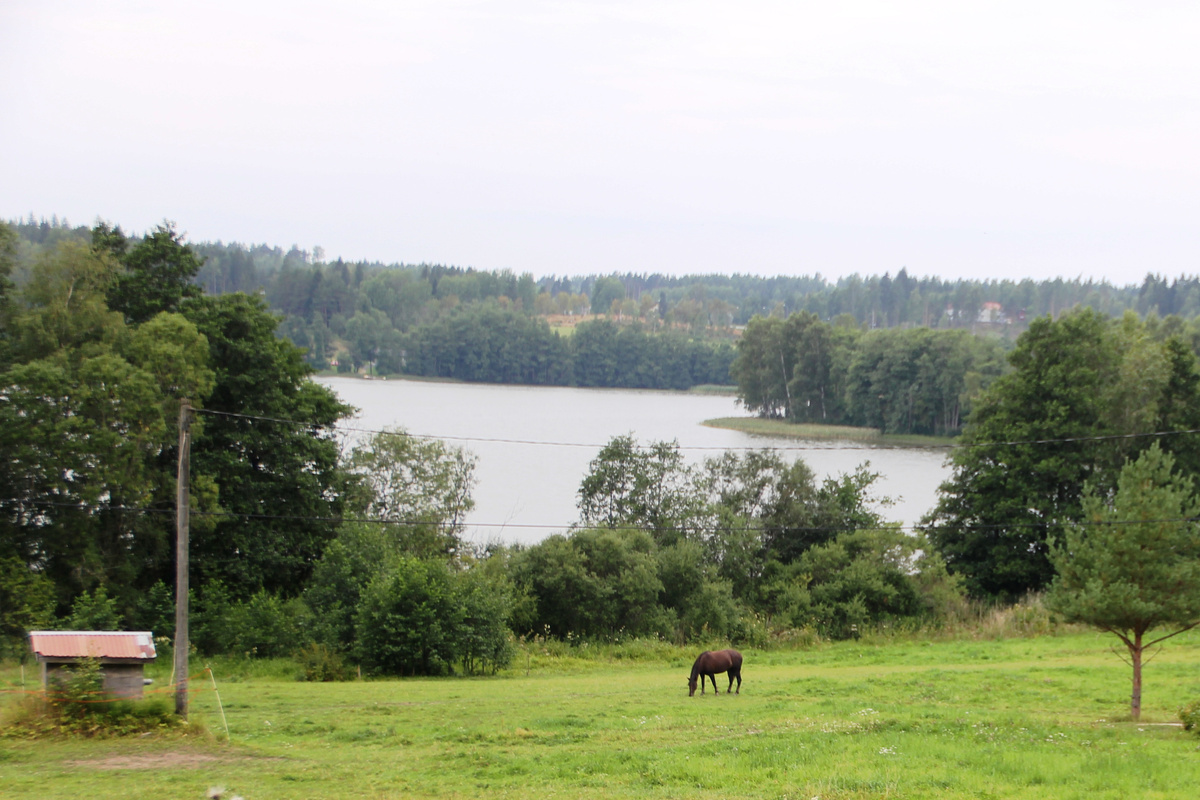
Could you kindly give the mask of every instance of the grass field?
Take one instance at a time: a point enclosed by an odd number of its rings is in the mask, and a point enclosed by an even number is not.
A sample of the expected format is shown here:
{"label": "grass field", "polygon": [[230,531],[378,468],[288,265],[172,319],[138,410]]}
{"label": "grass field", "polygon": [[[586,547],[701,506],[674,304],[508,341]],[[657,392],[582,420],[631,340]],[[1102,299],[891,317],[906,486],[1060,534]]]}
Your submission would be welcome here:
{"label": "grass field", "polygon": [[[741,696],[687,696],[686,675],[694,652],[667,648],[611,649],[599,658],[552,657],[534,648],[518,658],[513,670],[496,678],[382,680],[327,684],[296,683],[286,663],[222,662],[213,664],[230,731],[227,742],[213,691],[196,693],[192,720],[209,732],[125,739],[28,740],[0,736],[0,796],[7,798],[202,798],[209,787],[222,786],[246,798],[552,797],[753,798],[1177,798],[1194,796],[1200,783],[1200,739],[1177,726],[1176,707],[1200,695],[1200,631],[1173,640],[1147,668],[1142,723],[1128,722],[1129,669],[1110,651],[1110,638],[1088,633],[993,641],[889,641],[825,644],[808,650],[747,652]],[[19,700],[17,666],[0,668],[0,704]]]}

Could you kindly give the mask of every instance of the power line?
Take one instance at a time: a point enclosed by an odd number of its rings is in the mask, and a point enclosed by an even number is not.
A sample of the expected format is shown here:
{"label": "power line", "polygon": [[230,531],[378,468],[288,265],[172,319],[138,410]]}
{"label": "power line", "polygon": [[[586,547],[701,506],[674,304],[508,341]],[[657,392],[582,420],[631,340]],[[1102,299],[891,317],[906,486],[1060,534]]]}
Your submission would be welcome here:
{"label": "power line", "polygon": [[[1061,520],[1040,522],[1026,521],[995,523],[932,525],[888,523],[866,526],[808,526],[764,524],[749,526],[679,525],[588,524],[583,522],[563,525],[512,523],[467,522],[451,520],[375,517],[270,514],[249,512],[193,511],[191,516],[224,519],[237,519],[371,524],[413,527],[523,529],[567,531],[580,528],[612,530],[648,530],[683,533],[752,532],[773,529],[802,532],[884,531],[922,531],[936,527],[964,530],[1001,530],[1017,528],[1037,529],[1072,526],[1079,527],[1120,526],[1142,524],[1172,524],[1200,522],[1200,517],[1181,517],[1123,520]],[[34,507],[60,507],[91,511],[117,511],[174,515],[175,509],[168,508],[82,503],[28,501],[27,505]],[[20,498],[0,498],[0,508],[9,503],[27,503]]]}
{"label": "power line", "polygon": [[[454,441],[602,449],[606,444],[499,438],[423,434],[406,431],[383,430],[344,425],[331,425],[281,418],[196,408],[194,412],[218,416],[287,424],[299,427],[330,427],[339,432],[346,432]],[[924,444],[912,449],[973,449],[993,447],[1126,440],[1146,438],[1159,438],[1200,433],[1200,428],[1137,433],[982,442],[955,442],[944,444]],[[824,445],[723,446],[719,445],[703,446],[674,446],[679,451],[756,451],[766,450],[779,451],[863,450],[868,451],[887,448],[908,449],[893,445],[844,445],[840,443]],[[648,449],[648,445],[634,444],[640,449]]]}

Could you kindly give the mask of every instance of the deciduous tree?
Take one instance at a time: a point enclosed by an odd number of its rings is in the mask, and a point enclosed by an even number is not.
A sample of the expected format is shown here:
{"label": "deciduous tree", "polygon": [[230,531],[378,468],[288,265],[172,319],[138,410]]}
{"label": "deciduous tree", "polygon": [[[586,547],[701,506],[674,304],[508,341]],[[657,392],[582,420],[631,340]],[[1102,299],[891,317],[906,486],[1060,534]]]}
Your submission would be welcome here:
{"label": "deciduous tree", "polygon": [[454,557],[459,550],[465,515],[475,506],[471,496],[475,458],[464,450],[436,440],[416,438],[399,428],[374,434],[367,442],[353,448],[345,459],[345,468],[354,478],[349,493],[351,509],[375,519],[388,521],[386,528],[398,551],[421,557]]}
{"label": "deciduous tree", "polygon": [[163,311],[178,312],[184,299],[201,296],[202,288],[192,282],[202,263],[191,247],[183,243],[183,235],[176,231],[173,223],[168,221],[157,226],[154,231],[129,246],[119,228],[111,229],[102,223],[93,230],[93,246],[112,255],[125,267],[108,290],[108,304],[111,309],[123,314],[130,323],[140,323]]}
{"label": "deciduous tree", "polygon": [[[970,594],[1014,600],[1029,591],[1046,588],[1055,574],[1047,550],[1069,522],[1080,518],[1083,487],[1089,482],[1102,492],[1112,489],[1123,460],[1148,447],[1153,437],[1136,435],[1162,432],[1192,422],[1199,399],[1194,357],[1178,346],[1150,340],[1142,334],[1141,322],[1126,319],[1115,323],[1089,309],[1054,318],[1035,319],[1009,358],[1014,371],[996,381],[977,403],[959,448],[952,453],[953,475],[942,487],[939,503],[928,519],[931,538],[954,571],[964,576]],[[1195,436],[1166,437],[1177,456],[1194,463],[1200,450]]]}
{"label": "deciduous tree", "polygon": [[260,298],[234,293],[216,298],[196,298],[184,304],[184,313],[207,339],[216,382],[204,408],[212,413],[203,415],[203,429],[193,438],[192,469],[194,479],[207,478],[219,494],[219,514],[211,527],[194,531],[192,564],[200,584],[221,579],[238,600],[247,598],[261,588],[285,596],[298,594],[327,543],[334,538],[344,502],[344,477],[339,468],[339,448],[334,425],[351,411],[328,389],[309,380],[311,370],[295,346],[274,336],[278,321]]}

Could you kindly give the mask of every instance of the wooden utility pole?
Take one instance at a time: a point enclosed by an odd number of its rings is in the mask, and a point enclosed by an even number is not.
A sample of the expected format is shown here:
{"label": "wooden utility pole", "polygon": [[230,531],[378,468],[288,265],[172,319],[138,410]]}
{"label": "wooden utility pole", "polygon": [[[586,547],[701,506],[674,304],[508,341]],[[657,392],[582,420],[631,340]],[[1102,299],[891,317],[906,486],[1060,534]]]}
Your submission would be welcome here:
{"label": "wooden utility pole", "polygon": [[176,621],[174,642],[175,702],[175,713],[186,720],[188,712],[188,658],[189,644],[188,621],[189,570],[190,466],[190,427],[192,419],[190,400],[183,399],[180,407],[176,507]]}

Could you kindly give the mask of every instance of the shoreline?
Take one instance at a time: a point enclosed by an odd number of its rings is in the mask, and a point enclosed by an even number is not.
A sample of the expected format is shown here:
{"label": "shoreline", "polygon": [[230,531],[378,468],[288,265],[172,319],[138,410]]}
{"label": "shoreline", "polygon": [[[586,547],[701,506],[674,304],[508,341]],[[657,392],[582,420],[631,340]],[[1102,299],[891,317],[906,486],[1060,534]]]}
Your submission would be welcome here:
{"label": "shoreline", "polygon": [[955,438],[911,434],[901,435],[883,435],[878,429],[844,426],[792,423],[755,417],[723,417],[705,420],[701,424],[709,427],[734,430],[751,435],[812,440],[847,441],[877,445],[883,447],[911,448],[915,449],[946,448],[953,446]]}
{"label": "shoreline", "polygon": [[311,378],[334,378],[356,380],[371,382],[408,381],[424,383],[438,383],[471,386],[506,386],[526,388],[566,388],[604,391],[609,390],[652,392],[687,395],[727,396],[734,397],[738,394],[736,386],[723,386],[711,384],[698,384],[686,390],[633,387],[611,386],[582,386],[566,384],[535,384],[470,381],[446,377],[393,374],[368,376],[360,373],[339,373],[329,370],[311,372]]}

